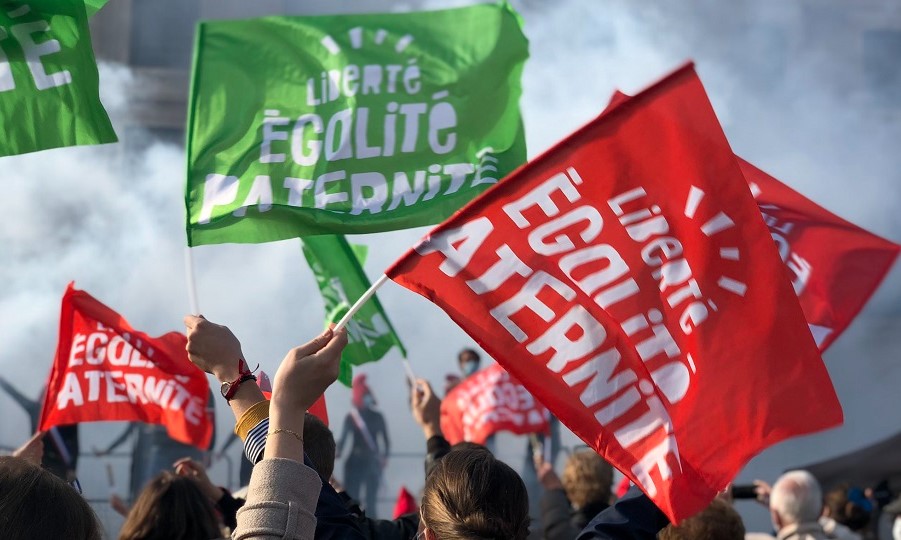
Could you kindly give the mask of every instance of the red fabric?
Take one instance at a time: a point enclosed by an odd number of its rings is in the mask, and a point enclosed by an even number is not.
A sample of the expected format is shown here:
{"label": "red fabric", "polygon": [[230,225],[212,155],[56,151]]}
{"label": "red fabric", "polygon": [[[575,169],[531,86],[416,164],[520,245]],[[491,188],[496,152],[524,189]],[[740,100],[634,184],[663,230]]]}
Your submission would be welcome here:
{"label": "red fabric", "polygon": [[55,426],[82,422],[103,421],[137,421],[165,425],[168,433],[173,439],[205,449],[209,447],[213,426],[206,412],[209,390],[206,375],[189,361],[186,351],[187,339],[184,334],[173,332],[155,338],[134,330],[124,318],[85,292],[78,290],[70,283],[62,300],[59,337],[55,359],[49,376],[39,429],[43,431]]}
{"label": "red fabric", "polygon": [[508,431],[520,435],[535,433],[547,433],[549,429],[547,409],[532,397],[528,390],[514,379],[509,374],[501,365],[496,364],[470,375],[460,383],[446,396],[441,405],[441,427],[443,435],[452,444],[464,441],[484,444],[491,435],[500,431]]}
{"label": "red fabric", "polygon": [[405,486],[401,486],[398,495],[393,512],[392,520],[395,520],[406,514],[418,512],[418,505],[416,500],[411,493],[407,490]]}
{"label": "red fabric", "polygon": [[644,490],[676,523],[704,508],[756,453],[786,438],[835,426],[843,420],[840,405],[773,243],[693,66],[687,66],[586,126],[479,197],[433,231],[387,272],[393,280],[435,302],[575,433]]}
{"label": "red fabric", "polygon": [[[323,395],[311,406],[308,412],[319,418],[327,427],[329,424],[328,414],[326,405],[325,396]],[[272,391],[272,386],[270,378],[264,371],[260,370],[257,381],[257,383],[266,399],[271,401]]]}
{"label": "red fabric", "polygon": [[[900,246],[873,234],[833,214],[745,160],[737,156],[741,169],[776,244],[798,297],[810,329],[820,350],[826,351],[848,326],[867,302],[887,274],[898,255]],[[629,96],[617,91],[611,98],[608,111],[627,101]]]}
{"label": "red fabric", "polygon": [[617,486],[616,491],[616,497],[621,498],[625,496],[631,486],[631,483],[628,477],[623,477]]}
{"label": "red fabric", "polygon": [[363,408],[363,397],[367,394],[372,394],[366,382],[366,374],[357,374],[352,381],[352,405],[358,409]]}

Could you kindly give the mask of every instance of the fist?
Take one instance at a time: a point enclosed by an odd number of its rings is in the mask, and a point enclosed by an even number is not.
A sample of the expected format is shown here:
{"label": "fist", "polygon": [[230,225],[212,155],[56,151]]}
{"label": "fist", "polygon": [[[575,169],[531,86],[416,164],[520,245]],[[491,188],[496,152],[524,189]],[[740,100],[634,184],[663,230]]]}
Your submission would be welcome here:
{"label": "fist", "polygon": [[190,361],[202,370],[215,376],[222,382],[231,381],[237,378],[239,374],[239,360],[244,359],[240,343],[231,331],[225,326],[213,323],[200,316],[187,315],[184,319],[187,331],[188,344],[186,348]]}

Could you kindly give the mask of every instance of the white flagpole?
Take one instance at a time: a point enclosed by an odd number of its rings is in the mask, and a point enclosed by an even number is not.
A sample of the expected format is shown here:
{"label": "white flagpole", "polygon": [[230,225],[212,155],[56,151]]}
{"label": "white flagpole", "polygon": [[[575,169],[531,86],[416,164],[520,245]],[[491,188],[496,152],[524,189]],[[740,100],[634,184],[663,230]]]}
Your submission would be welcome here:
{"label": "white flagpole", "polygon": [[387,275],[382,275],[351,307],[348,311],[339,321],[333,329],[334,333],[340,331],[361,308],[376,292],[388,279]]}
{"label": "white flagpole", "polygon": [[200,312],[197,295],[192,252],[190,247],[186,246],[185,251],[185,260],[186,278],[191,314],[199,316]]}

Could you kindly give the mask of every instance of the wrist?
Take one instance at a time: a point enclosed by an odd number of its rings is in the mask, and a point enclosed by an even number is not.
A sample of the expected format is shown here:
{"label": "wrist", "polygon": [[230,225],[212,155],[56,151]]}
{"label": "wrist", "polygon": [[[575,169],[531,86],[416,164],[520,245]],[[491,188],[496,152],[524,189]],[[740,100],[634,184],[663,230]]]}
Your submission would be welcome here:
{"label": "wrist", "polygon": [[243,354],[238,353],[234,358],[214,367],[212,373],[220,383],[225,382],[231,382],[237,379],[244,373],[250,371],[247,364],[244,359]]}
{"label": "wrist", "polygon": [[440,424],[433,422],[429,422],[422,425],[424,435],[427,440],[435,436],[443,436],[441,431]]}

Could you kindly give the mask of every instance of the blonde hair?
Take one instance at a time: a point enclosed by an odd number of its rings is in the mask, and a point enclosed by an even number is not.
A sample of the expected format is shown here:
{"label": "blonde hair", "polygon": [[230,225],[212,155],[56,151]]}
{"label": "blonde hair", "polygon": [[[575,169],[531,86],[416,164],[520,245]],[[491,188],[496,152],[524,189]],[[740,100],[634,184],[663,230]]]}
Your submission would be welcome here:
{"label": "blonde hair", "polygon": [[562,482],[568,499],[575,508],[582,508],[592,503],[599,502],[609,504],[612,491],[613,467],[593,451],[585,450],[572,454],[564,467]]}

